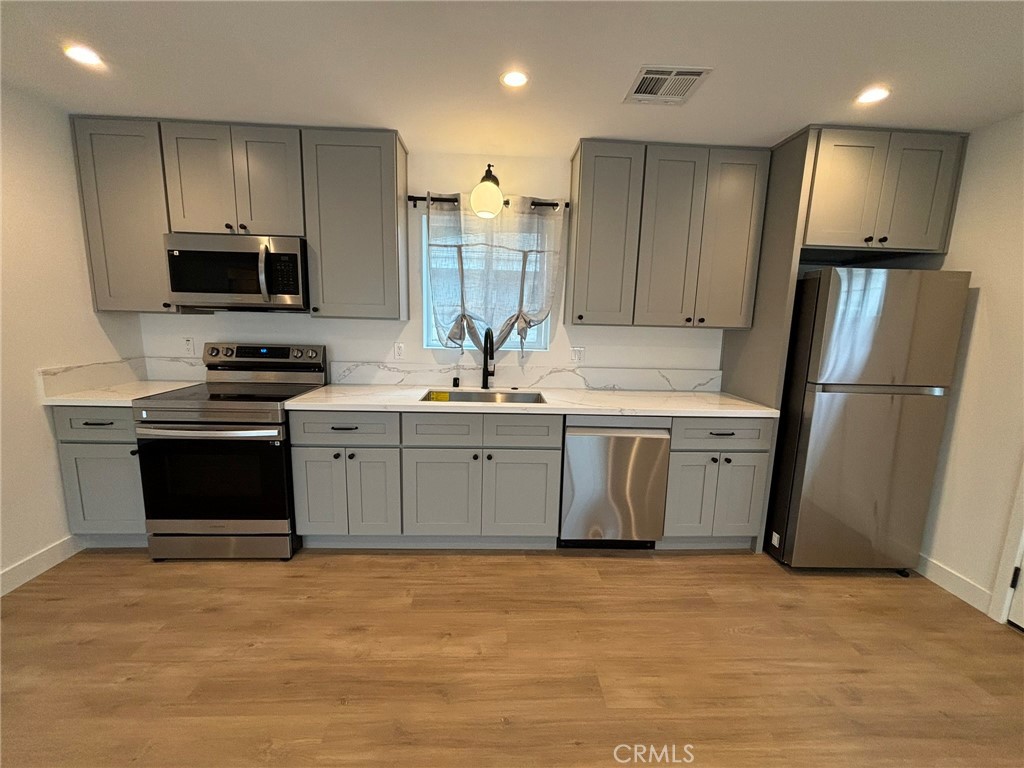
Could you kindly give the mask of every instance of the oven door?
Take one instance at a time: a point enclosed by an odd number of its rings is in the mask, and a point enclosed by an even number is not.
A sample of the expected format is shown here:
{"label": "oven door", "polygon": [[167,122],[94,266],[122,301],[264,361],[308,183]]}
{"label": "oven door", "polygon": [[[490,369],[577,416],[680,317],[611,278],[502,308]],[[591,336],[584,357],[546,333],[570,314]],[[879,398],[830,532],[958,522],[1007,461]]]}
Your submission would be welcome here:
{"label": "oven door", "polygon": [[172,303],[180,306],[222,309],[304,310],[308,308],[304,241],[300,238],[287,238],[229,235],[168,234],[164,236]]}
{"label": "oven door", "polygon": [[293,529],[293,507],[289,450],[283,425],[248,426],[228,425],[146,425],[136,427],[148,533],[205,534],[253,534],[290,533]]}

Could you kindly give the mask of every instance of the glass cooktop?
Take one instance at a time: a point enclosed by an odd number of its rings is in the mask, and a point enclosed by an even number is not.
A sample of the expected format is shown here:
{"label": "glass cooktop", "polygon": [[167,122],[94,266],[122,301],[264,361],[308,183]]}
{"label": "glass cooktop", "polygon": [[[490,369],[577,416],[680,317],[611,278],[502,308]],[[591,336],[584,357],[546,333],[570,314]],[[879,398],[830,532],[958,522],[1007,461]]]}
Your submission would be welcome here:
{"label": "glass cooktop", "polygon": [[203,383],[188,387],[145,397],[136,402],[152,406],[173,403],[186,403],[190,405],[214,404],[231,402],[248,403],[280,403],[307,392],[317,389],[320,385],[300,384],[281,384],[269,383],[255,384],[233,383]]}

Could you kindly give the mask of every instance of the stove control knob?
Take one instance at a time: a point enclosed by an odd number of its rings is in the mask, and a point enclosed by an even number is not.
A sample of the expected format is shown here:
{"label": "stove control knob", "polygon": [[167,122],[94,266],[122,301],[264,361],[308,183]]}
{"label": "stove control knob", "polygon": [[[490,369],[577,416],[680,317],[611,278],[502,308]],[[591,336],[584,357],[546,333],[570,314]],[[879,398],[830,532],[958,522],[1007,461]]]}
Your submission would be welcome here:
{"label": "stove control knob", "polygon": [[210,347],[208,351],[208,354],[212,357],[217,357],[220,353],[220,352],[219,348],[215,347]]}
{"label": "stove control knob", "polygon": [[228,347],[226,347],[223,352],[224,356],[227,357],[233,357],[235,353],[234,348]]}
{"label": "stove control knob", "polygon": [[307,356],[311,359],[315,359],[318,355],[318,352],[314,349],[309,349],[307,352]]}
{"label": "stove control knob", "polygon": [[293,349],[292,352],[292,356],[297,359],[301,358],[303,355],[303,353],[301,349]]}

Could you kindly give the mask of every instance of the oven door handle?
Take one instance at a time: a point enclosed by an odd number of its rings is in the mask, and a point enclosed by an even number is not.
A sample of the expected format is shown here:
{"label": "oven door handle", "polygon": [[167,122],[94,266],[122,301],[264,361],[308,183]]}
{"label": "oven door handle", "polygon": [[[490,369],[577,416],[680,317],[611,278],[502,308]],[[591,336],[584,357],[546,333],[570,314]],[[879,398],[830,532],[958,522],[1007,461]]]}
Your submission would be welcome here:
{"label": "oven door handle", "polygon": [[265,242],[259,246],[258,265],[258,274],[260,289],[264,302],[270,302],[271,300],[269,292],[266,268],[266,263],[269,247]]}
{"label": "oven door handle", "polygon": [[136,426],[136,435],[141,438],[171,439],[173,438],[200,439],[284,440],[284,430],[280,427],[254,428],[226,428],[196,428],[180,427],[168,428],[148,426]]}

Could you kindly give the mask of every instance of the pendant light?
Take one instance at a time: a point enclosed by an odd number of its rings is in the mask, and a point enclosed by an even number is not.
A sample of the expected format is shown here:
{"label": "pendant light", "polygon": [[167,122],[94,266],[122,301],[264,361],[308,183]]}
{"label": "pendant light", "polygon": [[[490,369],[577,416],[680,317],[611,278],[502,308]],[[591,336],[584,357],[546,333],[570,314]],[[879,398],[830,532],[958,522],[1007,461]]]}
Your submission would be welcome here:
{"label": "pendant light", "polygon": [[504,206],[504,197],[499,187],[499,179],[491,172],[492,164],[487,164],[487,168],[480,182],[472,191],[470,197],[470,205],[475,214],[481,218],[488,219],[496,217]]}

